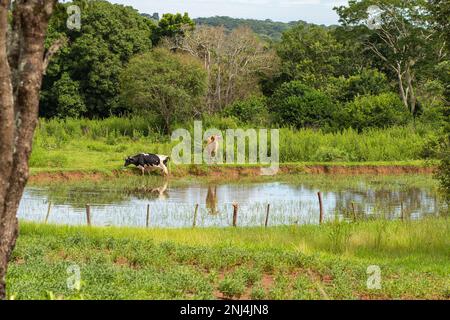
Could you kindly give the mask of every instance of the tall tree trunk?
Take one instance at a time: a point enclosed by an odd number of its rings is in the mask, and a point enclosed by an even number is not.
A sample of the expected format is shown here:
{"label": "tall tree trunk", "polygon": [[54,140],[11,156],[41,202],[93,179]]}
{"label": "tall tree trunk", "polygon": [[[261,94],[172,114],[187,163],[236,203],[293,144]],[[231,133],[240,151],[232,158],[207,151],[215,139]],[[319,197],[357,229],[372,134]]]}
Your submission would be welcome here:
{"label": "tall tree trunk", "polygon": [[44,42],[49,19],[53,11],[56,0],[19,0],[15,1],[12,26],[8,29],[8,23],[7,19],[9,4],[9,0],[0,0],[0,156],[2,163],[0,170],[0,299],[4,299],[6,295],[6,277],[7,267],[18,236],[18,228],[17,211],[29,173],[28,161],[31,153],[34,131],[38,120],[39,94],[44,70],[43,61],[45,53]]}
{"label": "tall tree trunk", "polygon": [[400,66],[399,65],[398,69],[395,69],[397,73],[399,84],[399,89],[403,104],[404,104],[405,108],[409,110],[408,98],[406,93],[405,90],[403,82],[403,77],[402,72]]}
{"label": "tall tree trunk", "polygon": [[412,76],[410,67],[408,65],[408,69],[406,70],[406,74],[405,74],[408,87],[408,95],[409,109],[412,115],[414,115],[416,111],[417,98],[416,97],[414,88],[413,83],[413,76]]}

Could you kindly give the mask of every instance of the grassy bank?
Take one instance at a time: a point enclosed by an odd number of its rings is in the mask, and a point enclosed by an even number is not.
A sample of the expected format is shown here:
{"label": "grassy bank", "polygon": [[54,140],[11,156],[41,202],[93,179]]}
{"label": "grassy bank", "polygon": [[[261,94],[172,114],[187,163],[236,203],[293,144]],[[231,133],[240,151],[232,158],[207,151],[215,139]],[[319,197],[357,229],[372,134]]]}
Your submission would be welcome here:
{"label": "grassy bank", "polygon": [[[177,143],[170,142],[170,137],[159,133],[149,126],[144,118],[111,118],[103,120],[70,119],[60,120],[41,120],[36,132],[33,152],[30,163],[34,171],[61,171],[71,170],[86,171],[91,170],[110,171],[121,168],[125,156],[143,152],[171,154],[172,147]],[[335,133],[331,133],[308,129],[300,130],[293,130],[285,128],[280,130],[280,162],[285,164],[296,163],[306,165],[336,162],[344,164],[373,163],[385,163],[396,164],[400,163],[413,164],[422,163],[424,150],[427,144],[434,139],[436,133],[433,128],[421,125],[415,127],[411,126],[371,130],[360,133],[350,130]],[[221,130],[241,127],[230,119],[223,119],[215,123],[204,123],[204,129],[215,127]],[[193,130],[189,123],[186,129]]]}
{"label": "grassy bank", "polygon": [[[27,223],[22,223],[20,235],[8,276],[9,285],[8,294],[17,299],[41,299],[52,298],[75,299],[220,299],[224,298],[279,299],[376,299],[427,298],[450,299],[450,219],[441,218],[407,222],[377,221],[348,224],[333,223],[321,226],[262,228],[155,230],[47,226]],[[78,265],[81,272],[81,290],[77,292],[67,290],[68,266]],[[381,269],[382,289],[367,289],[367,267],[375,264]]]}

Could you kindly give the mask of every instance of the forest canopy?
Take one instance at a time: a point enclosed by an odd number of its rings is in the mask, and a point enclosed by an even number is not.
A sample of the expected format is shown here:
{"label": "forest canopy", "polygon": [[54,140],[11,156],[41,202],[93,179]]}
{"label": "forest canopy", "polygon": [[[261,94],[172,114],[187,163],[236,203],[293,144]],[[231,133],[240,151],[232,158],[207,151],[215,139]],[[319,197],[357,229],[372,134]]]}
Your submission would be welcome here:
{"label": "forest canopy", "polygon": [[[361,131],[366,128],[395,126],[418,120],[436,123],[439,128],[448,115],[450,61],[448,43],[448,20],[445,15],[445,2],[416,0],[411,2],[385,0],[380,2],[382,13],[379,27],[373,28],[367,25],[368,9],[374,2],[369,0],[352,1],[335,9],[340,18],[340,26],[324,26],[311,24],[301,21],[288,23],[219,17],[191,19],[187,13],[142,14],[133,8],[98,0],[88,2],[76,0],[83,10],[82,30],[68,30],[65,25],[67,4],[61,4],[50,24],[48,42],[61,38],[65,39],[63,48],[51,62],[45,76],[41,98],[41,117],[73,117],[103,118],[112,115],[120,116],[149,114],[148,110],[176,114],[178,106],[171,104],[163,111],[159,99],[149,99],[142,103],[154,85],[168,76],[168,84],[174,92],[185,92],[187,104],[179,115],[152,118],[156,125],[166,131],[178,123],[211,115],[218,117],[233,118],[248,124],[311,127],[332,131],[351,128]],[[176,75],[194,65],[201,85],[205,90],[190,88],[178,81],[169,81],[171,74]],[[132,90],[139,97],[140,104],[129,97]],[[130,73],[134,67],[136,78]],[[167,60],[163,68],[162,57]],[[257,116],[243,114],[254,112]],[[158,63],[154,60],[158,52]]]}

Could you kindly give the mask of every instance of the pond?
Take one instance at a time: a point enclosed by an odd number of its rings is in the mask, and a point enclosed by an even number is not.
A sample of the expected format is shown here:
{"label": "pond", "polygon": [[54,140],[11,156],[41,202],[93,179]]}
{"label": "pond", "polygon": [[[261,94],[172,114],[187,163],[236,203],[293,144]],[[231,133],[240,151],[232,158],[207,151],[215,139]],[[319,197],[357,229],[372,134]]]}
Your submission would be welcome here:
{"label": "pond", "polygon": [[435,182],[430,177],[399,177],[393,178],[373,177],[306,176],[295,179],[279,181],[270,181],[255,183],[210,183],[192,182],[182,185],[162,180],[147,182],[144,188],[121,188],[102,183],[92,186],[65,185],[49,186],[27,186],[19,210],[19,218],[28,221],[43,222],[47,219],[49,223],[73,225],[87,225],[86,204],[90,207],[90,224],[97,226],[113,226],[175,228],[192,227],[194,223],[195,208],[198,203],[198,209],[195,221],[196,227],[222,227],[231,226],[233,219],[233,203],[239,204],[237,222],[238,226],[264,226],[269,203],[270,204],[268,222],[269,226],[301,224],[315,224],[319,222],[319,211],[318,191],[322,192],[324,216],[325,220],[341,219],[373,219],[377,218],[398,219],[419,219],[426,216],[436,216],[447,210],[439,199]]}

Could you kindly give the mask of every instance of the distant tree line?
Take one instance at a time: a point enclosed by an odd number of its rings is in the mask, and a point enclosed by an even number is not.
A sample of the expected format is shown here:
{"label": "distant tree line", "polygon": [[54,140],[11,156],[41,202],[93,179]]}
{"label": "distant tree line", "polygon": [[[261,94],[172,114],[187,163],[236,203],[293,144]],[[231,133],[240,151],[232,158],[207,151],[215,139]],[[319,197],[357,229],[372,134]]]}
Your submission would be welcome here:
{"label": "distant tree line", "polygon": [[215,27],[224,27],[228,31],[243,27],[249,27],[252,31],[265,40],[278,41],[281,39],[283,32],[284,32],[298,24],[307,25],[309,24],[303,20],[288,22],[279,22],[268,19],[264,20],[231,18],[226,16],[214,16],[216,17],[197,18],[193,21],[198,25],[203,25]]}
{"label": "distant tree line", "polygon": [[[147,15],[141,15],[135,9],[99,0],[87,2],[75,0],[83,8],[82,30],[66,30],[65,4],[60,5],[50,24],[48,43],[59,38],[65,39],[65,45],[49,66],[44,81],[41,99],[41,115],[45,117],[78,117],[101,118],[111,115],[143,114],[149,116],[156,126],[167,132],[177,123],[210,115],[232,118],[245,123],[272,126],[278,125],[299,128],[309,127],[330,130],[353,128],[361,131],[367,128],[400,125],[419,119],[441,125],[448,116],[450,63],[448,44],[448,18],[445,14],[446,2],[384,0],[379,4],[384,13],[377,28],[367,28],[368,8],[374,2],[368,0],[354,1],[335,9],[340,17],[340,26],[327,27],[299,22],[286,24],[269,21],[246,20],[218,17],[193,20],[186,14]],[[271,30],[279,30],[281,36],[277,42],[260,36],[273,34]]]}

